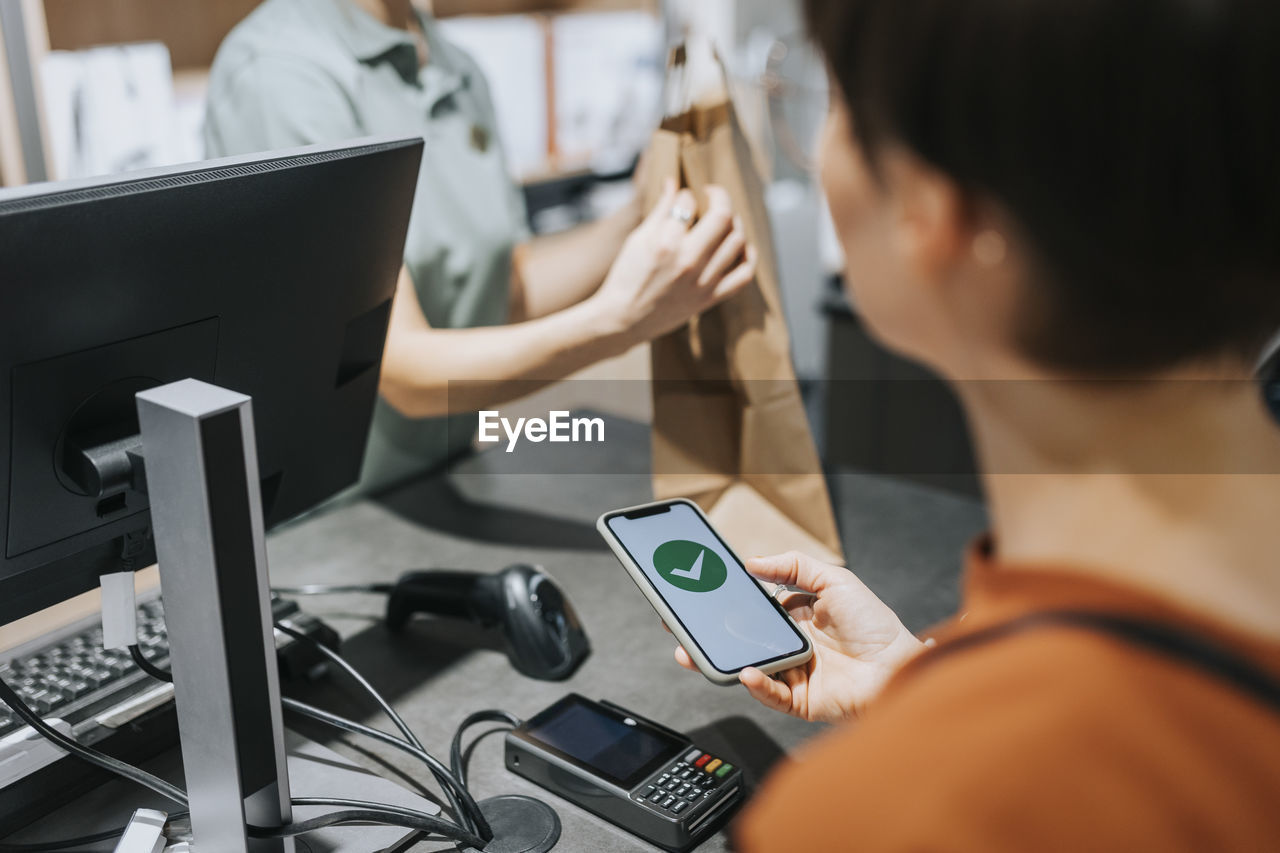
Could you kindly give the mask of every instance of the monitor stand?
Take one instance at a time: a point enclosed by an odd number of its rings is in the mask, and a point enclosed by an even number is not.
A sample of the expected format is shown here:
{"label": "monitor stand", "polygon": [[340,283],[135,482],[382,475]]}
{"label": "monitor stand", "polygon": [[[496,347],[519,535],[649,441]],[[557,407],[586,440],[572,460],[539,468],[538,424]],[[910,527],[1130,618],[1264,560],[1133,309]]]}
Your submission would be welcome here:
{"label": "monitor stand", "polygon": [[245,825],[278,826],[291,822],[290,791],[283,734],[279,682],[269,602],[266,552],[251,398],[199,381],[189,379],[141,392],[136,396],[152,521],[163,595],[181,747],[191,818],[194,853],[296,853],[293,839],[250,839]]}

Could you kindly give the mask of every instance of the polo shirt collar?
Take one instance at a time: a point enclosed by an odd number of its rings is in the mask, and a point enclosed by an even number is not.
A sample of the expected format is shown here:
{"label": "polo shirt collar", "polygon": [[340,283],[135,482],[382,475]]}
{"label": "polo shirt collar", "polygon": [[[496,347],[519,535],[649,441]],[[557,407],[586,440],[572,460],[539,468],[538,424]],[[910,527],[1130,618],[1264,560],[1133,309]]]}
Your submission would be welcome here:
{"label": "polo shirt collar", "polygon": [[317,9],[328,7],[325,11],[334,14],[336,34],[355,58],[366,62],[378,59],[394,52],[403,46],[415,50],[414,43],[408,32],[381,23],[352,0],[327,0],[327,2],[316,4]]}
{"label": "polo shirt collar", "polygon": [[382,23],[351,0],[328,0],[327,4],[336,18],[335,29],[346,47],[357,60],[367,63],[389,62],[406,82],[422,86],[427,100],[434,104],[469,85],[468,75],[458,70],[450,46],[439,36],[434,19],[429,15],[413,10],[429,43],[430,56],[427,66],[419,70],[416,44],[408,32]]}
{"label": "polo shirt collar", "polygon": [[430,54],[427,66],[420,71],[419,79],[424,88],[427,99],[434,104],[471,85],[470,76],[456,56],[455,48],[440,36],[437,24],[432,16],[415,10],[421,27],[426,37]]}

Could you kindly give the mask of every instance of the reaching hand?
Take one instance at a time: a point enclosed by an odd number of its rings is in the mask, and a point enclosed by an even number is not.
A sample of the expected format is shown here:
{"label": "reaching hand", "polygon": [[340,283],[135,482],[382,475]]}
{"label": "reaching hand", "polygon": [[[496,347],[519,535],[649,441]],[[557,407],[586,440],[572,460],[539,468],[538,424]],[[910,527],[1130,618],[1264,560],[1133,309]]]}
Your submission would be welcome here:
{"label": "reaching hand", "polygon": [[[813,642],[814,655],[807,663],[769,677],[753,667],[742,670],[739,680],[757,700],[769,707],[810,721],[837,721],[857,716],[898,669],[925,647],[902,624],[896,615],[847,569],[824,564],[794,551],[783,555],[747,560],[747,570],[762,581],[796,587],[804,592],[785,592],[778,598]],[[691,670],[694,664],[682,647],[676,647],[676,661]]]}
{"label": "reaching hand", "polygon": [[743,228],[733,215],[728,194],[721,187],[709,186],[706,191],[708,206],[696,223],[692,224],[697,208],[695,196],[687,190],[676,191],[675,181],[668,181],[662,196],[653,211],[628,238],[599,290],[592,298],[602,311],[602,321],[623,331],[632,343],[646,341],[684,325],[688,320],[745,287],[755,277],[756,250],[747,244]]}

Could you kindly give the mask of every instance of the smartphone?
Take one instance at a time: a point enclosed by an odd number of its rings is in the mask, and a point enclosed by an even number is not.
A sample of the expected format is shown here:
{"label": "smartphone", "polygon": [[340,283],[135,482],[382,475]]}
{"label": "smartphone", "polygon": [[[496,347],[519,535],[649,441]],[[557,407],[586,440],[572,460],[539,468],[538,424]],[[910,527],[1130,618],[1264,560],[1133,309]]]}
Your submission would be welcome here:
{"label": "smartphone", "polygon": [[598,519],[597,528],[631,577],[707,679],[720,685],[736,683],[740,670],[753,666],[768,674],[800,665],[812,657],[812,643],[781,605],[752,577],[695,503],[685,499],[674,499],[606,513]]}

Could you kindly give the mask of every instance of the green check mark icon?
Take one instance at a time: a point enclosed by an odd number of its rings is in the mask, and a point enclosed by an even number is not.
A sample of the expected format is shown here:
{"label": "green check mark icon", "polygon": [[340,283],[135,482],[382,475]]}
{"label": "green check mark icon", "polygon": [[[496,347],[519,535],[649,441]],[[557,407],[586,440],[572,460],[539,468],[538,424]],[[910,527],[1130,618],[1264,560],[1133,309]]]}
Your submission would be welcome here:
{"label": "green check mark icon", "polygon": [[727,578],[727,569],[723,560],[712,550],[703,544],[686,540],[673,540],[662,544],[654,551],[653,560],[655,569],[669,584],[690,592],[708,592],[719,588]]}

